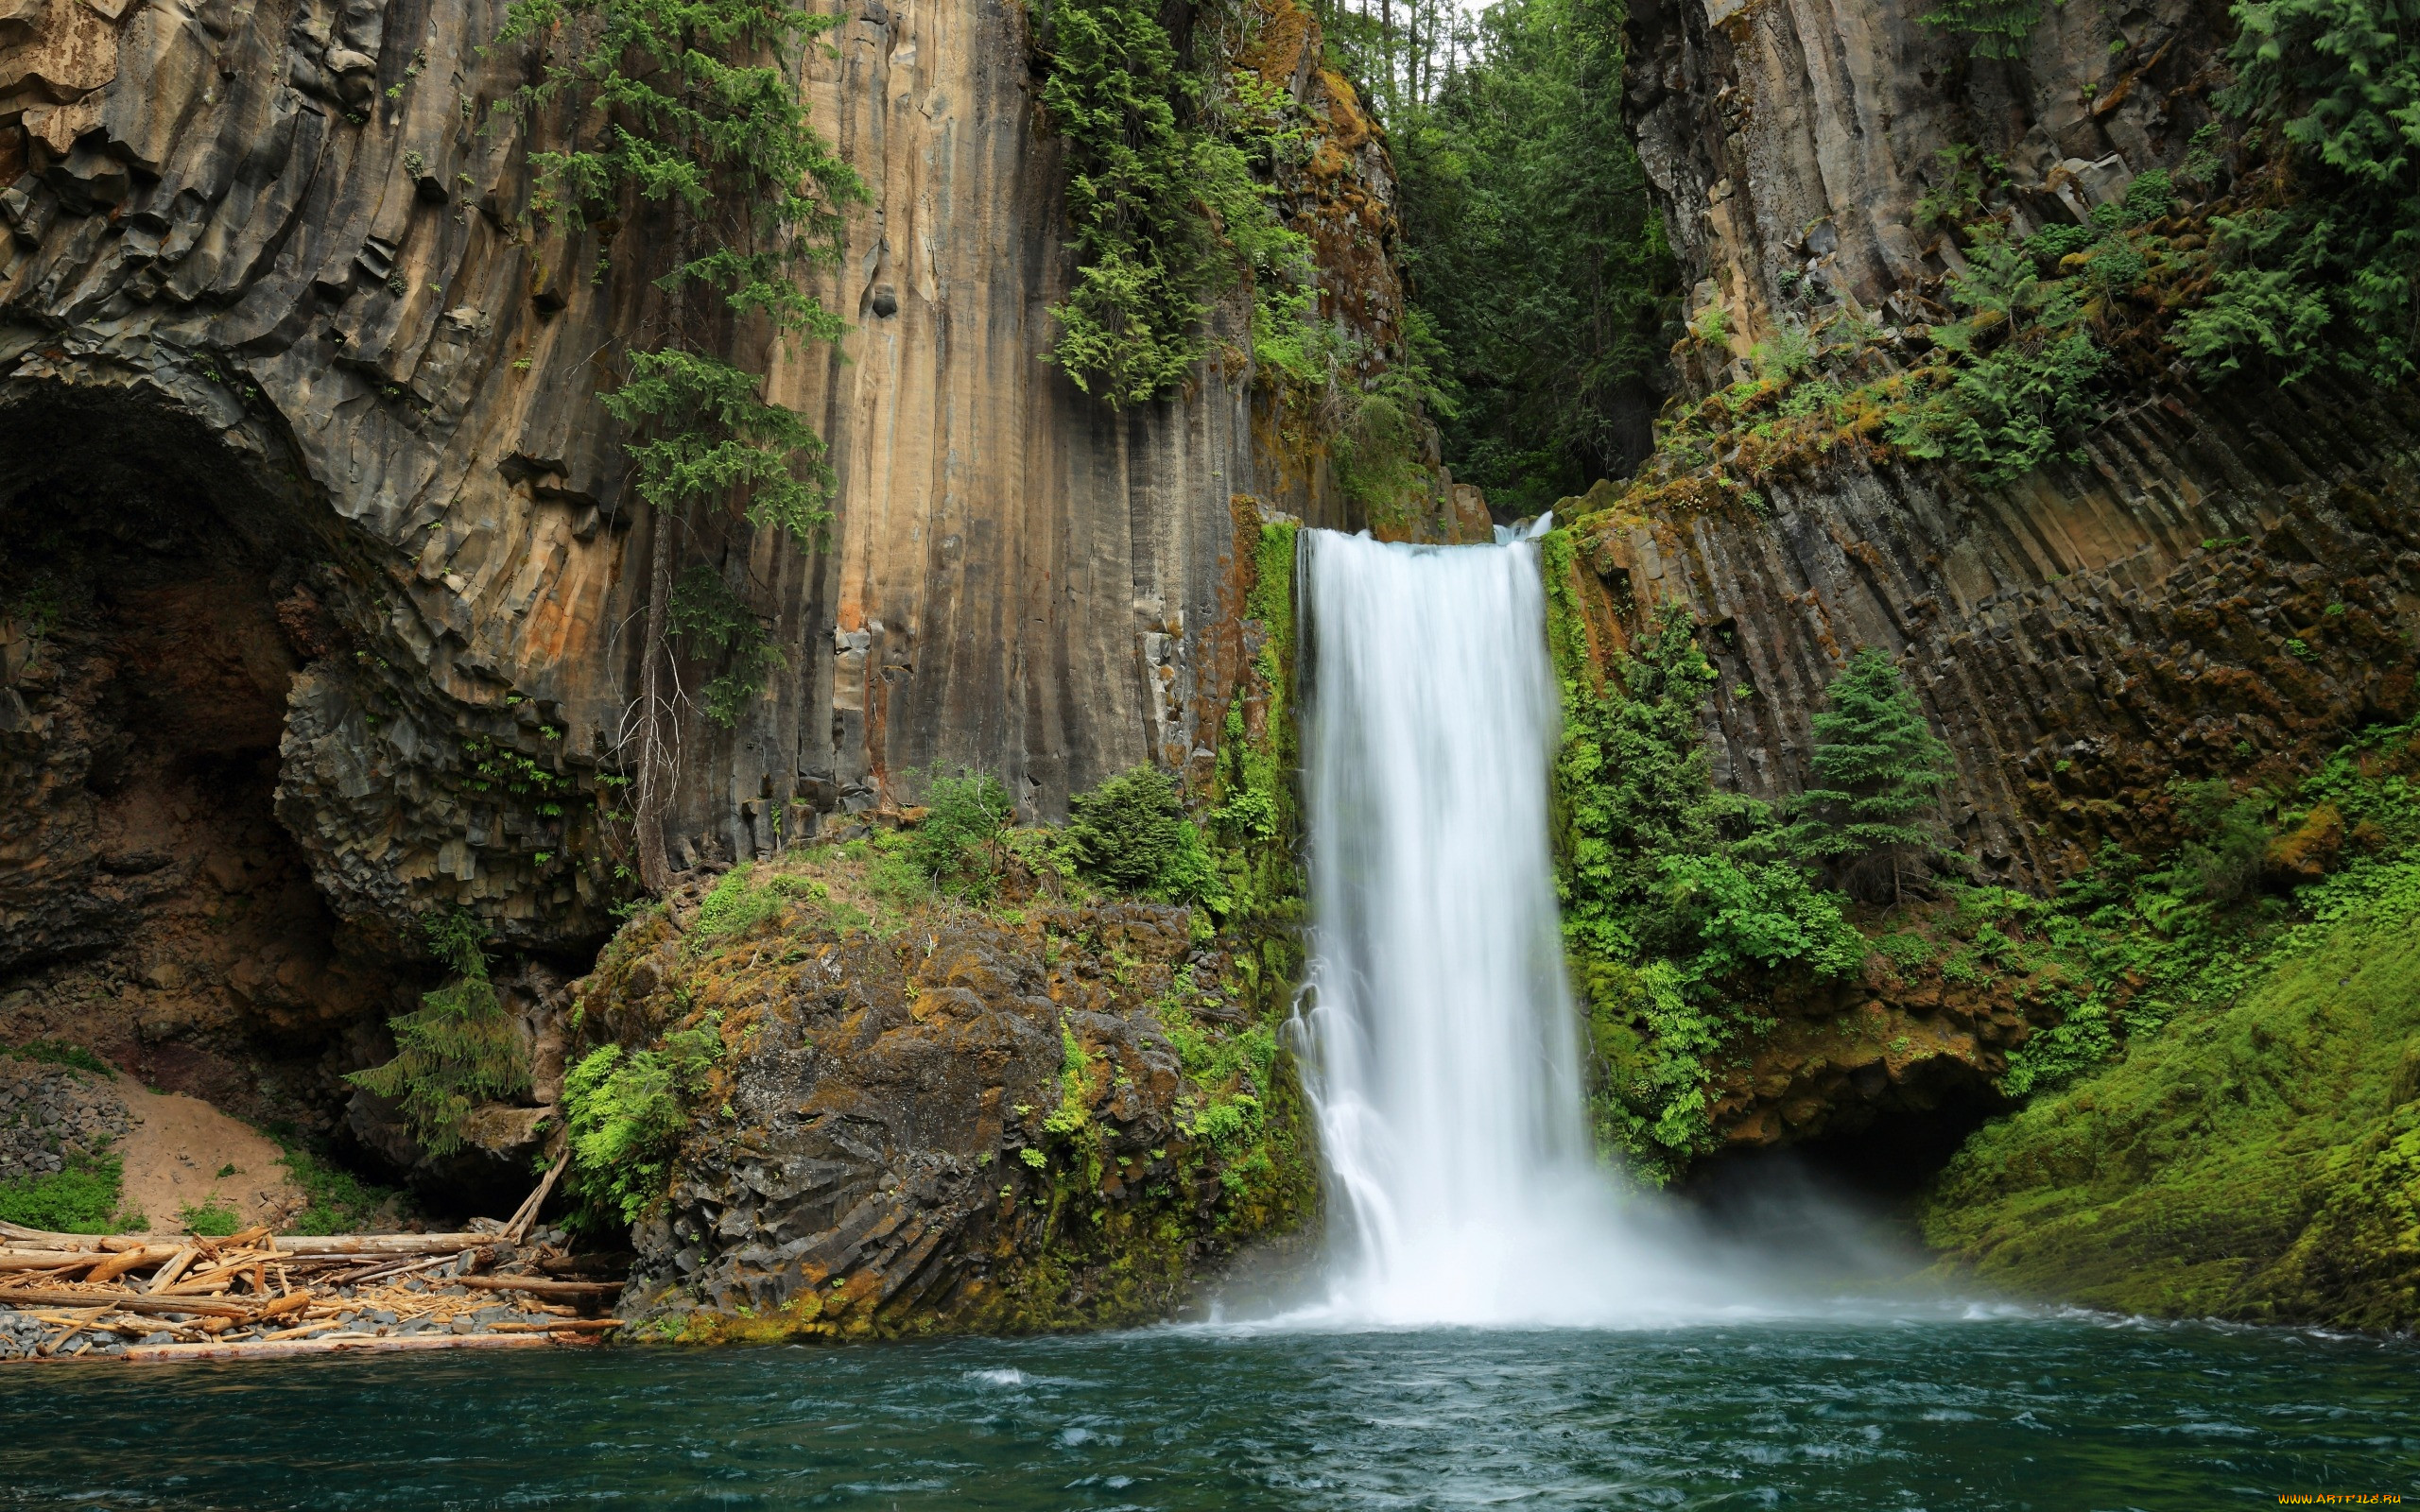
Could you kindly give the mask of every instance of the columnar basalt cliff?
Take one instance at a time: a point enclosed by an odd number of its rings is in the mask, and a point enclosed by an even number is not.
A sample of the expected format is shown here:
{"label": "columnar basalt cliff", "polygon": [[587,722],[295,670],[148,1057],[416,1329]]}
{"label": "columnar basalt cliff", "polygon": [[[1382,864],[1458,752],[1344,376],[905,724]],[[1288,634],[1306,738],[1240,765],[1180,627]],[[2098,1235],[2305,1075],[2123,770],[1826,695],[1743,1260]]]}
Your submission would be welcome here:
{"label": "columnar basalt cliff", "polygon": [[[1759,0],[1644,0],[1631,8],[1626,108],[1689,289],[1670,435],[1638,477],[1569,501],[1575,605],[1602,664],[1655,626],[1659,605],[1685,606],[1718,673],[1705,730],[1718,785],[1773,801],[1809,787],[1810,721],[1850,655],[1875,645],[1896,660],[1956,761],[1940,816],[1962,879],[2043,893],[2085,870],[2109,841],[2152,856],[2188,837],[2176,807],[2181,784],[2218,776],[2284,791],[2357,730],[2413,714],[2420,640],[2420,397],[2316,375],[2282,388],[2250,376],[2210,382],[2163,346],[2155,323],[2126,330],[2100,415],[2038,465],[1996,484],[1888,441],[1893,379],[1932,358],[1932,328],[1957,318],[1962,221],[1991,217],[2012,241],[2053,227],[2108,227],[2138,176],[2183,172],[2235,30],[2225,5],[2170,3],[2120,11],[2049,6],[2021,57],[1993,60],[1924,17],[1927,0],[1806,7]],[[1859,979],[1779,986],[1758,1010],[1773,1016],[1708,1088],[1716,1134],[1735,1146],[1806,1142],[1889,1118],[1946,1116],[1948,1132],[2001,1107],[2010,1055],[2074,1002],[2059,982],[1997,965],[1946,980],[1938,962],[1902,971],[1876,954]],[[2155,202],[2122,207],[2188,250],[2209,229],[2161,175]],[[1827,374],[1813,421],[1777,407],[1794,370]]]}
{"label": "columnar basalt cliff", "polygon": [[[2011,484],[1984,488],[1944,467],[1810,453],[1753,479],[1764,509],[1728,507],[1713,489],[1681,487],[1625,497],[1593,522],[1591,561],[1616,597],[1635,607],[1678,597],[1710,627],[1718,664],[1716,763],[1725,783],[1771,799],[1806,786],[1806,723],[1832,671],[1860,644],[1900,655],[1959,759],[1947,812],[1962,849],[1991,877],[2035,886],[2073,873],[2105,838],[2165,840],[2167,782],[2241,763],[2241,746],[2283,770],[2308,763],[2355,727],[2412,709],[2420,534],[2404,501],[2420,482],[2420,409],[2412,399],[2311,381],[2282,391],[2248,381],[2204,387],[2176,363],[2059,458]],[[1907,359],[1909,334],[1948,315],[1943,279],[1964,263],[1955,241],[1918,209],[1957,167],[1941,156],[1960,147],[2003,160],[2016,232],[2086,221],[2138,174],[2177,164],[2210,114],[2211,64],[2233,33],[2222,5],[2166,4],[2123,12],[2049,7],[2023,59],[1993,61],[1921,20],[1923,0],[1840,8],[1673,0],[1634,7],[1628,108],[1689,281],[1695,329],[1720,335],[1675,349],[1697,393],[1749,375],[1751,352],[1788,327],[1841,312],[1878,330],[1877,363]]]}
{"label": "columnar basalt cliff", "polygon": [[[502,945],[576,962],[610,933],[635,865],[627,790],[651,520],[596,397],[662,307],[663,240],[649,213],[568,231],[532,216],[530,154],[560,145],[561,121],[506,108],[534,63],[526,43],[495,47],[502,4],[244,6],[40,0],[0,17],[0,532],[1,741],[0,971],[32,973],[0,1011],[0,1034],[48,1033],[101,994],[113,1037],[162,1044],[205,1022],[219,1067],[264,1051],[269,999],[361,1042],[314,1044],[315,1079],[377,1057],[377,1018],[406,998],[419,919],[467,908]],[[1352,514],[1315,446],[1288,437],[1253,375],[1241,295],[1215,317],[1213,355],[1176,398],[1118,412],[1081,393],[1043,359],[1070,278],[1061,147],[1043,121],[1028,12],[988,0],[854,7],[801,63],[812,120],[871,187],[814,292],[852,323],[844,340],[775,356],[768,394],[805,413],[831,445],[834,523],[811,550],[773,530],[705,525],[693,542],[767,627],[782,664],[730,728],[684,715],[666,830],[676,867],[765,856],[838,817],[917,802],[928,779],[962,766],[1003,776],[1027,817],[1063,816],[1069,794],[1147,761],[1205,787],[1237,662],[1235,581],[1264,506],[1332,524]],[[1288,5],[1255,10],[1248,38],[1304,111],[1315,151],[1283,202],[1318,243],[1322,310],[1381,356],[1397,343],[1390,171],[1346,84],[1319,69],[1319,33]],[[203,951],[147,924],[304,879],[278,942]],[[229,730],[199,732],[145,711],[216,679],[242,695]],[[193,818],[228,772],[259,835],[239,842]],[[768,343],[743,327],[724,338],[751,361]],[[692,693],[715,668],[682,660]]]}

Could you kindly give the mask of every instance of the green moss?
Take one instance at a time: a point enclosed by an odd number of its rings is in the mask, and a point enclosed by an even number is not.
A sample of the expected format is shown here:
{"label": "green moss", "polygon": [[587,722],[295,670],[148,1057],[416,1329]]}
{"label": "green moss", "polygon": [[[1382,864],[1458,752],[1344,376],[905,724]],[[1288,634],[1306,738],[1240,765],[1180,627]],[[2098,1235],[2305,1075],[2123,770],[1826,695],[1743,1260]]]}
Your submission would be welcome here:
{"label": "green moss", "polygon": [[1233,927],[1268,938],[1271,930],[1288,931],[1300,922],[1304,880],[1297,854],[1302,821],[1295,778],[1300,755],[1291,705],[1296,638],[1293,583],[1298,523],[1285,520],[1259,524],[1250,544],[1252,564],[1243,614],[1248,631],[1260,636],[1246,685],[1233,697],[1223,720],[1210,828]]}
{"label": "green moss", "polygon": [[81,1046],[54,1040],[37,1040],[21,1046],[5,1048],[5,1053],[18,1058],[33,1062],[59,1065],[105,1076],[113,1075],[113,1068],[93,1052]]}
{"label": "green moss", "polygon": [[280,1161],[287,1168],[289,1178],[305,1194],[306,1207],[284,1227],[284,1232],[301,1235],[322,1235],[369,1231],[394,1227],[408,1209],[408,1200],[402,1191],[367,1183],[348,1172],[330,1165],[289,1137],[278,1136],[284,1152]]}
{"label": "green moss", "polygon": [[2014,1291],[2144,1313],[2331,1320],[2406,1329],[2420,1318],[2420,1229],[2414,1229],[2413,1079],[2403,1074],[2406,1046],[2420,1030],[2420,862],[2362,867],[2331,884],[2308,922],[2285,931],[2262,956],[2241,998],[2213,1010],[2182,1015],[2132,1044],[2124,1059],[1984,1129],[1961,1152],[1926,1201],[1926,1237],[1984,1280]]}

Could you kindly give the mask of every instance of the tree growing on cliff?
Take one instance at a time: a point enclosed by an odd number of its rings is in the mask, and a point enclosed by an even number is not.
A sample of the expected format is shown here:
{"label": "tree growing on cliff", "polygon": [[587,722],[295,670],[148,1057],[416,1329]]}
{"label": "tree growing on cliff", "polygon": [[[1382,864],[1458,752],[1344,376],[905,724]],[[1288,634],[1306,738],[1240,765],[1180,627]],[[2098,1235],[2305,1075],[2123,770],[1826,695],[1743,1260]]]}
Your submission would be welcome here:
{"label": "tree growing on cliff", "polygon": [[1830,707],[1813,717],[1814,748],[1809,763],[1818,785],[1798,795],[1790,806],[1794,820],[1782,836],[1786,849],[1806,861],[1851,878],[1877,864],[1887,865],[1893,903],[1901,899],[1905,865],[1911,851],[1919,859],[1936,850],[1936,833],[1929,817],[1951,765],[1947,747],[1930,730],[1919,702],[1886,652],[1869,646],[1857,651],[1826,690]]}
{"label": "tree growing on cliff", "polygon": [[[634,489],[652,512],[637,724],[636,823],[642,885],[660,891],[670,878],[662,825],[676,758],[665,676],[677,619],[673,561],[690,542],[688,525],[708,511],[811,541],[827,522],[831,478],[821,439],[802,414],[765,397],[762,374],[729,358],[741,346],[770,348],[840,336],[847,325],[797,283],[804,266],[838,260],[844,206],[868,198],[861,180],[811,126],[793,69],[801,50],[844,17],[817,14],[792,0],[512,0],[496,43],[537,43],[536,78],[510,102],[527,120],[544,112],[563,130],[561,147],[531,152],[534,222],[568,232],[593,226],[605,232],[653,209],[668,221],[671,269],[654,282],[666,297],[647,338],[631,343],[619,382],[600,402],[628,431]],[[746,635],[710,642],[729,661]],[[734,714],[734,688],[725,680],[717,710]],[[757,687],[770,663],[760,659],[749,671]]]}

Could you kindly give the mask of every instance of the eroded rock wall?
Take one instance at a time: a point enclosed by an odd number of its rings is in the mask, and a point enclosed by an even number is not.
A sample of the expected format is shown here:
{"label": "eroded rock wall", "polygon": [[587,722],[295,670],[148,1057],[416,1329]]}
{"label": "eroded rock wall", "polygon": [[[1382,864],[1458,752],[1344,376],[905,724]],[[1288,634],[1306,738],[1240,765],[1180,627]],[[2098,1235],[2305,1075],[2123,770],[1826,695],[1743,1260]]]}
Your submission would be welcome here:
{"label": "eroded rock wall", "polygon": [[2137,173],[2182,161],[2194,132],[2207,123],[2211,65],[2232,34],[2226,0],[2159,0],[2125,8],[2041,5],[2042,19],[2021,59],[1973,58],[1967,39],[1921,21],[1932,0],[1640,0],[1630,9],[1625,109],[1699,311],[1713,303],[1727,311],[1730,355],[1742,358],[1780,322],[1833,300],[1882,321],[1920,322],[1944,273],[1961,266],[1958,249],[1919,213],[1919,199],[1949,183],[1943,153],[1960,148],[1999,160],[2019,204],[2020,232],[2083,217]]}
{"label": "eroded rock wall", "polygon": [[[593,780],[625,761],[648,530],[595,392],[654,309],[658,244],[647,216],[568,233],[531,226],[527,157],[561,132],[495,109],[531,66],[522,46],[485,51],[504,9],[487,0],[258,6],[41,0],[0,20],[0,409],[18,437],[3,485],[17,508],[72,510],[92,458],[32,438],[62,406],[125,430],[161,414],[193,421],[213,438],[173,464],[209,498],[237,489],[274,500],[338,632],[296,674],[278,807],[340,913],[399,921],[440,902],[472,905],[521,944],[567,949],[601,936],[628,848]],[[670,830],[676,862],[761,854],[826,813],[913,800],[923,778],[964,765],[1004,775],[1031,815],[1062,814],[1068,794],[1139,761],[1203,764],[1201,713],[1225,701],[1201,655],[1232,573],[1236,495],[1343,524],[1348,511],[1323,467],[1259,443],[1241,308],[1222,311],[1216,355],[1179,398],[1118,414],[1085,397],[1042,360],[1069,275],[1060,150],[1041,123],[1022,8],[977,0],[859,7],[804,64],[814,118],[872,188],[820,293],[855,324],[844,342],[776,357],[770,391],[818,420],[840,481],[829,538],[814,551],[768,531],[700,531],[683,550],[719,568],[769,626],[786,664],[732,730],[685,719]],[[1331,313],[1387,340],[1396,308],[1383,151],[1351,122],[1302,199],[1356,260],[1329,271]],[[1334,116],[1333,80],[1300,66],[1288,76],[1318,121]],[[1317,59],[1317,29],[1294,26],[1294,51]],[[681,680],[694,689],[717,668],[684,660]]]}
{"label": "eroded rock wall", "polygon": [[[2181,365],[2130,393],[2068,454],[2005,486],[1983,488],[1949,467],[1814,453],[1744,479],[1752,493],[1685,488],[1589,500],[1588,556],[1608,593],[1602,618],[1625,635],[1665,598],[1690,606],[1723,673],[1709,730],[1721,782],[1772,799],[1806,786],[1808,721],[1833,671],[1861,644],[1898,655],[1958,760],[1943,817],[1986,877],[2039,887],[2074,871],[2108,838],[2167,844],[2171,779],[2301,765],[2360,723],[2410,713],[2420,613],[2420,541],[2410,503],[2420,484],[2420,410],[2410,392],[2381,394],[2313,379],[2281,391],[2249,380],[2204,387]],[[2213,62],[2232,33],[2223,5],[2174,1],[2124,10],[2048,7],[2025,58],[1995,62],[1919,20],[1924,0],[1851,4],[1657,0],[1634,7],[1627,105],[1687,279],[1699,330],[1722,333],[1676,347],[1685,380],[1700,392],[1750,375],[1754,348],[1788,327],[1846,317],[1867,322],[1885,365],[1913,350],[1900,334],[1947,315],[1942,285],[1961,253],[1917,201],[1949,183],[1943,153],[1962,146],[2003,160],[2015,232],[2086,219],[2139,172],[2179,161],[2203,124]]]}

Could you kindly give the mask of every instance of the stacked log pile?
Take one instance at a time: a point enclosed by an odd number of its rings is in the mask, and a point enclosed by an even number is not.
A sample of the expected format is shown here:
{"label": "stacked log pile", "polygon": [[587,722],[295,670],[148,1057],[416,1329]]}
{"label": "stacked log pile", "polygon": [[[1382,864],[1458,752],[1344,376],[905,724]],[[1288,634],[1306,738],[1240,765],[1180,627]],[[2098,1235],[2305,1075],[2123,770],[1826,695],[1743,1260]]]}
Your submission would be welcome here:
{"label": "stacked log pile", "polygon": [[277,1237],[261,1228],[216,1239],[194,1234],[68,1235],[0,1224],[0,1360],[254,1358],[346,1350],[528,1348],[596,1342],[620,1326],[617,1319],[596,1316],[621,1291],[620,1281],[559,1279],[546,1273],[576,1268],[560,1231],[531,1230],[526,1214],[511,1225],[475,1219],[470,1232]]}

